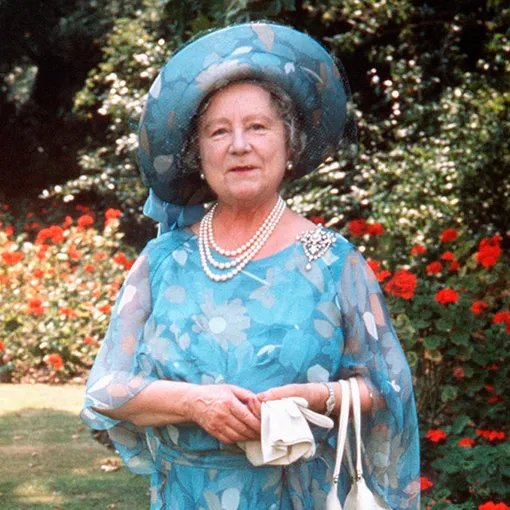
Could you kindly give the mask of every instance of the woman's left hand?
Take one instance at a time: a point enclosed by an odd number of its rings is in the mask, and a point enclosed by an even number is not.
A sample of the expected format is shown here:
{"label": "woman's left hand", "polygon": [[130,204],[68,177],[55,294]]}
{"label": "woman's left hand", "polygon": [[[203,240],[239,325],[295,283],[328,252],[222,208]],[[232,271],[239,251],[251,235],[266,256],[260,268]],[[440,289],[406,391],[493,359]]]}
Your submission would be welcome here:
{"label": "woman's left hand", "polygon": [[327,387],[321,383],[305,383],[301,384],[290,384],[273,388],[257,394],[255,399],[249,399],[248,406],[253,413],[260,419],[261,413],[261,403],[267,401],[276,400],[291,397],[301,397],[308,401],[310,409],[320,413],[324,413],[326,408],[325,404],[329,394]]}

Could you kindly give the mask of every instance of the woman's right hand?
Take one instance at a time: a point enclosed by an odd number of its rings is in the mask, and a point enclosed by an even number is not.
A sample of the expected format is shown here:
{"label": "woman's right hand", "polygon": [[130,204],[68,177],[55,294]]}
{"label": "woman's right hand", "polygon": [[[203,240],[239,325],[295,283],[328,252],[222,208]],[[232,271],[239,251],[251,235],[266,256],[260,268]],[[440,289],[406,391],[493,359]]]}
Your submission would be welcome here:
{"label": "woman's right hand", "polygon": [[260,440],[260,419],[252,413],[247,404],[251,400],[256,399],[256,395],[250,391],[234,385],[225,384],[217,385],[198,385],[193,388],[188,402],[190,418],[207,432],[220,441],[231,444],[241,441]]}

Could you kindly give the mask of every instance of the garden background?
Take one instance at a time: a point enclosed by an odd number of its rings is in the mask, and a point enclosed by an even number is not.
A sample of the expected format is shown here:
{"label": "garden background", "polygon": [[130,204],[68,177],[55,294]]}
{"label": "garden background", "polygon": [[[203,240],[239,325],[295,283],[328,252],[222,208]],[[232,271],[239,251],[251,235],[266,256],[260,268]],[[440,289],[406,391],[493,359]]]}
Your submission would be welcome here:
{"label": "garden background", "polygon": [[[490,510],[510,508],[509,346],[510,332],[509,216],[510,212],[510,6],[501,0],[422,1],[418,0],[228,0],[182,1],[174,0],[3,0],[0,6],[0,381],[7,383],[82,383],[102,341],[112,304],[135,255],[155,233],[154,226],[140,214],[147,193],[137,173],[135,155],[137,140],[134,126],[143,109],[144,98],[164,61],[181,45],[201,31],[239,21],[266,19],[289,24],[314,36],[341,59],[351,82],[359,126],[360,156],[355,166],[338,156],[310,176],[286,188],[285,195],[293,209],[344,234],[364,252],[380,282],[415,379],[422,441],[422,507]],[[32,508],[90,508],[64,505]],[[0,415],[5,428],[9,418]]]}

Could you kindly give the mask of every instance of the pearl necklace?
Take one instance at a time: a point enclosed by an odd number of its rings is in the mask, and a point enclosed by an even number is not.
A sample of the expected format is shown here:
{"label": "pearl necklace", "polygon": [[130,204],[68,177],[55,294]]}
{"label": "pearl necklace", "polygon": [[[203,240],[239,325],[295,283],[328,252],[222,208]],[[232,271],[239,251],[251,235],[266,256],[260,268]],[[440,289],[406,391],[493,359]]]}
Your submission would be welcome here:
{"label": "pearl necklace", "polygon": [[[240,247],[234,250],[225,250],[218,246],[214,239],[212,224],[213,215],[217,204],[205,215],[200,224],[199,235],[199,250],[201,263],[205,273],[211,280],[219,282],[228,280],[232,278],[241,271],[254,257],[266,242],[274,230],[281,218],[286,207],[285,201],[280,197],[268,216],[253,236],[245,243]],[[225,256],[236,257],[227,262],[219,262],[212,257],[211,246],[220,254]],[[227,269],[234,268],[232,270],[221,274],[213,272],[209,267],[209,264],[223,271]]]}

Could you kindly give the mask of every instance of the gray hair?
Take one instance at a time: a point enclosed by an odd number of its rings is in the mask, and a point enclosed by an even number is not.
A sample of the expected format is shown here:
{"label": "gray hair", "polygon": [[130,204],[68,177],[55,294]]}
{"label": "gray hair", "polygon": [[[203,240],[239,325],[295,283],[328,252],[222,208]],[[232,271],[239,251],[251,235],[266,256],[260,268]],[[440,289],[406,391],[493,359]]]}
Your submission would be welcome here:
{"label": "gray hair", "polygon": [[[290,160],[294,165],[304,151],[306,143],[306,135],[303,129],[303,123],[292,99],[281,87],[270,82],[258,79],[242,79],[240,80],[230,81],[226,86],[236,83],[250,83],[261,87],[267,91],[270,95],[271,104],[276,110],[284,124],[286,139],[286,143],[290,156]],[[222,89],[217,89],[210,93],[201,103],[192,121],[189,133],[181,154],[181,160],[183,165],[183,169],[186,173],[195,172],[199,173],[201,169],[201,165],[198,142],[198,122],[201,116],[208,108],[215,93]]]}

